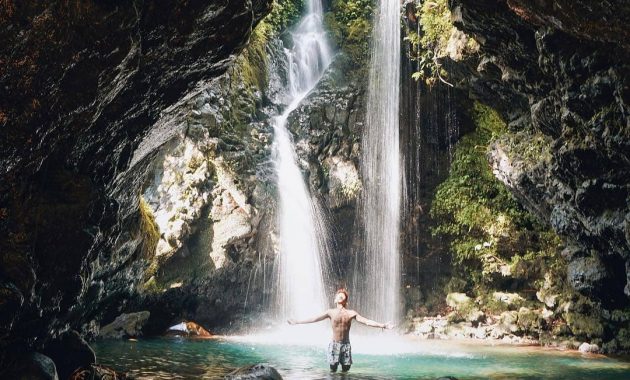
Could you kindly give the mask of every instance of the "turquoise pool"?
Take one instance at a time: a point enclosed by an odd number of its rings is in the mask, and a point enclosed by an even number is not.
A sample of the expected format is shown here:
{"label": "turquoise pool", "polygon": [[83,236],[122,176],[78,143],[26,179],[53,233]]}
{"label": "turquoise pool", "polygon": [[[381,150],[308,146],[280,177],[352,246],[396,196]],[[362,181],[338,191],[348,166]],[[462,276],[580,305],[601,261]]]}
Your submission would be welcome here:
{"label": "turquoise pool", "polygon": [[439,341],[420,341],[405,337],[386,339],[353,339],[354,364],[348,375],[330,374],[325,358],[325,344],[305,345],[290,343],[279,344],[270,339],[249,339],[245,336],[205,340],[195,340],[179,338],[165,338],[134,341],[103,341],[93,344],[99,363],[129,372],[139,379],[219,379],[236,368],[260,362],[268,363],[277,369],[285,379],[434,379],[441,376],[454,376],[461,380],[484,379],[588,379],[611,380],[630,379],[630,363],[619,359],[532,347],[496,346]]}

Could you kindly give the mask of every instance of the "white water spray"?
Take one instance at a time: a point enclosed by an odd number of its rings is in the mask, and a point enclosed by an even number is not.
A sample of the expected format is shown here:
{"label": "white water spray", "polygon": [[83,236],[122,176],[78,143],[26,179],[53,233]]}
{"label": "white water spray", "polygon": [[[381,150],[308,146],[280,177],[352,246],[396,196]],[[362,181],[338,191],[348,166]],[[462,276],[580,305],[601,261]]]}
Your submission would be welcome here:
{"label": "white water spray", "polygon": [[286,91],[287,105],[282,115],[276,117],[273,121],[275,140],[274,161],[277,173],[280,209],[279,214],[280,249],[278,302],[280,318],[292,317],[301,319],[319,314],[326,308],[322,260],[328,254],[326,243],[326,229],[317,204],[311,199],[302,174],[297,164],[297,157],[286,125],[288,116],[314,87],[331,61],[331,56],[322,23],[322,9],[321,0],[308,0],[308,11],[292,34],[293,46],[291,50],[285,49],[288,66],[288,80]]}
{"label": "white water spray", "polygon": [[359,252],[354,284],[361,313],[376,320],[397,322],[400,314],[400,271],[399,240],[401,197],[401,179],[399,141],[400,37],[400,2],[396,0],[381,0],[379,12],[375,19],[369,78],[368,98],[366,124],[362,142],[362,176],[364,188],[362,202],[363,252]]}

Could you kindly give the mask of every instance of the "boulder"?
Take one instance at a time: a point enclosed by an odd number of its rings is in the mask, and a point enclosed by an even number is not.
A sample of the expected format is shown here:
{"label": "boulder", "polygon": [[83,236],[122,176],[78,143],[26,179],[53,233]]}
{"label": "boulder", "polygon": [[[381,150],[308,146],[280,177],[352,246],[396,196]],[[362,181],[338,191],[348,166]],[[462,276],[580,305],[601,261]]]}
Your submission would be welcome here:
{"label": "boulder", "polygon": [[427,334],[433,332],[434,328],[432,320],[424,320],[416,325],[415,329],[415,333],[420,334]]}
{"label": "boulder", "polygon": [[461,311],[468,308],[472,306],[472,299],[463,293],[449,293],[446,298],[446,304],[456,310]]}
{"label": "boulder", "polygon": [[20,359],[8,371],[2,374],[8,379],[25,380],[58,380],[59,378],[55,364],[51,358],[40,353],[33,352]]}
{"label": "boulder", "polygon": [[527,333],[538,333],[541,326],[541,318],[540,313],[535,310],[530,309],[525,307],[521,307],[518,312],[518,317],[517,324],[520,330]]}
{"label": "boulder", "polygon": [[491,295],[494,300],[506,305],[510,310],[514,310],[521,306],[525,299],[516,293],[495,292]]}
{"label": "boulder", "polygon": [[95,353],[86,341],[73,329],[62,334],[57,338],[53,340],[45,346],[44,353],[53,360],[56,366],[60,379],[67,379],[73,371],[80,367],[88,366],[96,362],[96,358]]}
{"label": "boulder", "polygon": [[265,363],[260,363],[258,364],[242,367],[232,372],[224,378],[226,380],[282,380],[282,378],[275,368],[272,367]]}
{"label": "boulder", "polygon": [[209,337],[213,335],[207,330],[201,326],[194,322],[187,322],[186,325],[189,335],[199,336],[204,337]]}
{"label": "boulder", "polygon": [[473,308],[466,316],[466,321],[468,321],[476,325],[486,320],[486,316],[484,312],[481,311],[476,308]]}
{"label": "boulder", "polygon": [[518,327],[517,323],[518,319],[518,313],[515,311],[506,311],[501,314],[499,318],[499,325],[505,330],[513,333],[518,331]]}
{"label": "boulder", "polygon": [[99,337],[104,338],[120,339],[126,337],[137,337],[142,335],[142,329],[150,316],[150,311],[140,311],[140,312],[124,314],[119,315],[114,321],[109,324],[102,327],[99,333]]}
{"label": "boulder", "polygon": [[586,342],[584,342],[579,346],[578,350],[583,353],[598,353],[599,351],[599,346],[596,344],[590,344]]}

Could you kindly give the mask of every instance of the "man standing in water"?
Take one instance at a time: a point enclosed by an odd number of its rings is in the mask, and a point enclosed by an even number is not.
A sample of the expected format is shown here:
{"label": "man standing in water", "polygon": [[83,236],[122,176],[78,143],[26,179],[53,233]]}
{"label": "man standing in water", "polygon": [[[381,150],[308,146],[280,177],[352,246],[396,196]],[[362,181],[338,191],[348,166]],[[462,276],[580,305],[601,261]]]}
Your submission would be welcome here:
{"label": "man standing in water", "polygon": [[327,310],[324,314],[310,319],[298,321],[289,318],[288,323],[292,325],[297,324],[304,324],[318,322],[330,318],[333,332],[333,338],[329,345],[327,355],[331,370],[335,373],[340,363],[342,366],[342,371],[347,372],[350,368],[352,364],[351,347],[349,339],[349,333],[352,320],[355,319],[360,323],[371,327],[375,327],[385,329],[390,329],[394,326],[389,323],[384,324],[373,321],[359,315],[356,311],[346,309],[348,298],[348,294],[346,290],[342,288],[337,290],[334,300],[336,308]]}

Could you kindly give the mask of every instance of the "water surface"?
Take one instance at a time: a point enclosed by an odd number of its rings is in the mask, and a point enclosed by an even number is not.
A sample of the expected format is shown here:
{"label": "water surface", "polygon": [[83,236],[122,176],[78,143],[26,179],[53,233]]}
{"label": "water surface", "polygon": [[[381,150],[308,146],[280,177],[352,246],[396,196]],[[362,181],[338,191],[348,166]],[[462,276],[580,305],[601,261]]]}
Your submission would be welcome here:
{"label": "water surface", "polygon": [[355,339],[353,343],[353,354],[354,364],[348,375],[330,374],[325,357],[325,345],[308,345],[263,343],[255,339],[230,339],[192,340],[179,338],[138,340],[136,341],[103,341],[93,344],[99,363],[121,370],[128,371],[139,379],[219,379],[238,367],[261,362],[267,363],[276,368],[285,379],[435,379],[441,376],[454,376],[461,380],[484,379],[586,379],[613,380],[630,379],[630,363],[616,359],[548,349],[524,347],[473,345],[442,341],[417,341],[397,337],[398,344],[388,340]]}

